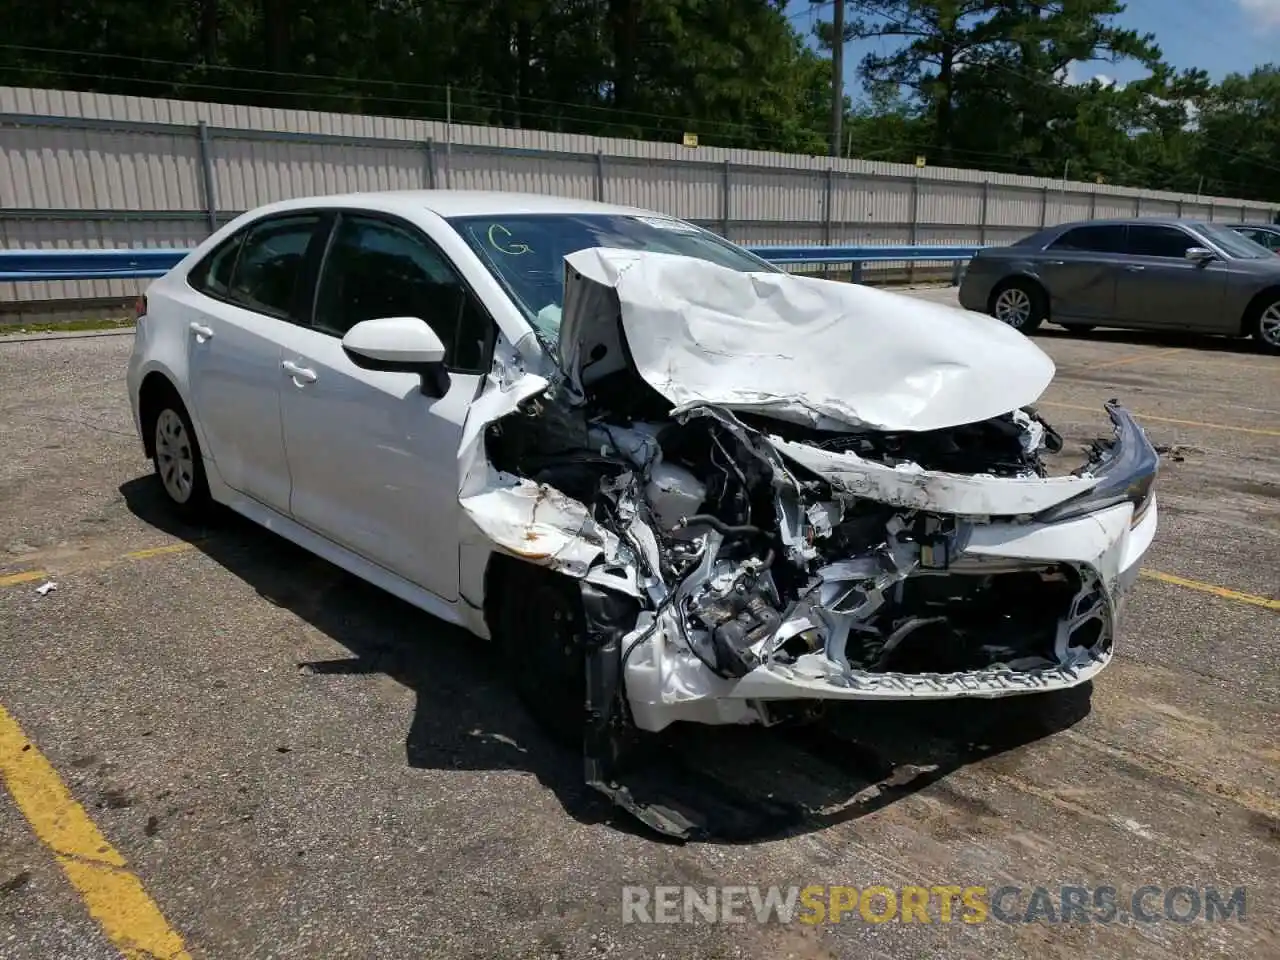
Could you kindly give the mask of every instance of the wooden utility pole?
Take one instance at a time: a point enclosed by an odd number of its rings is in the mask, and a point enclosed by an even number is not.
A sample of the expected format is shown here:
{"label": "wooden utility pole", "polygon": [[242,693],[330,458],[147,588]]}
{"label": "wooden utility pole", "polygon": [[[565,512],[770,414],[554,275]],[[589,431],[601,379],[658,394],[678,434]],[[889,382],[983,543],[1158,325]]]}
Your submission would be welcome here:
{"label": "wooden utility pole", "polygon": [[832,95],[830,156],[839,157],[841,153],[843,109],[843,64],[845,0],[834,0],[832,40]]}

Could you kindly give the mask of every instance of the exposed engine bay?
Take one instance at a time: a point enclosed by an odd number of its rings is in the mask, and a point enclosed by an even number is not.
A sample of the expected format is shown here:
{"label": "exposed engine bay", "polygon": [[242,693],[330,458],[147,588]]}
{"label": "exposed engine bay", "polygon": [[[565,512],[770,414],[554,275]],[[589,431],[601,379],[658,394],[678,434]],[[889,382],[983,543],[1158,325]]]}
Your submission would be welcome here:
{"label": "exposed engine bay", "polygon": [[[559,368],[542,389],[515,396],[482,426],[486,483],[464,481],[463,506],[482,532],[505,551],[580,579],[587,614],[587,780],[660,831],[681,834],[679,819],[638,805],[602,771],[607,727],[621,710],[640,730],[657,731],[680,719],[708,723],[773,723],[780,701],[1011,695],[1077,685],[1110,662],[1120,596],[1155,528],[1152,489],[1159,460],[1140,428],[1116,403],[1107,406],[1115,437],[1097,441],[1083,466],[1068,475],[1050,476],[1046,461],[1064,442],[1031,405],[1053,374],[1052,362],[1022,335],[991,319],[846,285],[791,277],[747,276],[686,258],[595,250],[569,256]],[[934,338],[924,349],[901,341],[912,323]],[[811,343],[799,334],[831,336],[833,316],[845,327],[841,339]],[[831,345],[863,356],[840,369]],[[1146,515],[1145,532],[1131,543],[1130,533]],[[610,610],[607,595],[629,599]]]}

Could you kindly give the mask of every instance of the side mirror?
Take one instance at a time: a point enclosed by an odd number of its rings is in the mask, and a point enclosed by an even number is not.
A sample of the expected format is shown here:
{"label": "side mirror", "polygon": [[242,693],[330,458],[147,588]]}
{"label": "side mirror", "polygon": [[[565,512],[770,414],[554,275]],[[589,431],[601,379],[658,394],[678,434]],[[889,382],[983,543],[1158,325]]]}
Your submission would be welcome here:
{"label": "side mirror", "polygon": [[451,380],[444,366],[445,348],[437,334],[422,319],[415,317],[387,317],[367,320],[356,324],[348,330],[342,341],[344,352],[355,365],[364,369],[418,374],[421,379],[421,393],[438,399],[446,393]]}
{"label": "side mirror", "polygon": [[1218,258],[1212,250],[1202,247],[1194,246],[1185,250],[1184,257],[1191,262],[1203,265]]}

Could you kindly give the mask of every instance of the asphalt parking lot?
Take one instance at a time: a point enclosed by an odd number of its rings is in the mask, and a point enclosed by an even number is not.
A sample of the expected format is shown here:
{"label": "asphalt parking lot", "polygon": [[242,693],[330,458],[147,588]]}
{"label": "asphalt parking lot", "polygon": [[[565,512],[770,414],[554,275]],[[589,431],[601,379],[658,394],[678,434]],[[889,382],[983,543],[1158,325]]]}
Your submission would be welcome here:
{"label": "asphalt parking lot", "polygon": [[[1106,331],[1071,337],[1049,326],[1036,339],[1059,366],[1041,409],[1074,447],[1108,431],[1102,401],[1116,396],[1138,415],[1163,453],[1160,531],[1135,592],[1119,657],[1090,690],[1031,706],[1028,701],[836,709],[819,726],[796,731],[685,730],[658,759],[673,781],[743,812],[715,841],[673,846],[646,835],[582,787],[580,758],[546,741],[505,687],[486,647],[234,517],[208,529],[183,528],[168,517],[133,429],[123,385],[130,336],[0,342],[0,773],[0,958],[18,960],[164,956],[208,958],[397,957],[1002,957],[1247,958],[1280,954],[1280,362],[1235,342]],[[1154,918],[1023,922],[866,922],[856,910],[839,923],[622,923],[622,887],[756,885],[1020,887],[1003,913],[1023,917],[1034,887],[1115,887],[1120,901],[1147,885]],[[1167,890],[1245,889],[1245,915],[1180,923],[1161,914]]]}

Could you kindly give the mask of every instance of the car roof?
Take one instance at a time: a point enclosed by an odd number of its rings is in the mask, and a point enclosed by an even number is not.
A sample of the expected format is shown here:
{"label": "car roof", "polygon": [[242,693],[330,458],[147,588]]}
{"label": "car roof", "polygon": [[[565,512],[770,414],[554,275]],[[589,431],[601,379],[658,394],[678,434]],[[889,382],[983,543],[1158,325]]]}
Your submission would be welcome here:
{"label": "car roof", "polygon": [[1056,232],[1079,227],[1092,226],[1131,226],[1135,225],[1158,226],[1174,226],[1178,225],[1190,227],[1221,226],[1233,227],[1241,224],[1225,224],[1218,222],[1211,224],[1205,221],[1190,218],[1168,217],[1132,217],[1126,218],[1099,219],[1061,223],[1045,230]]}
{"label": "car roof", "polygon": [[643,216],[664,216],[648,210],[574,198],[540,194],[493,191],[447,190],[407,190],[403,191],[377,191],[296,198],[267,205],[256,209],[257,214],[311,207],[358,207],[393,213],[404,213],[426,209],[444,218],[493,215],[550,214],[581,214]]}

